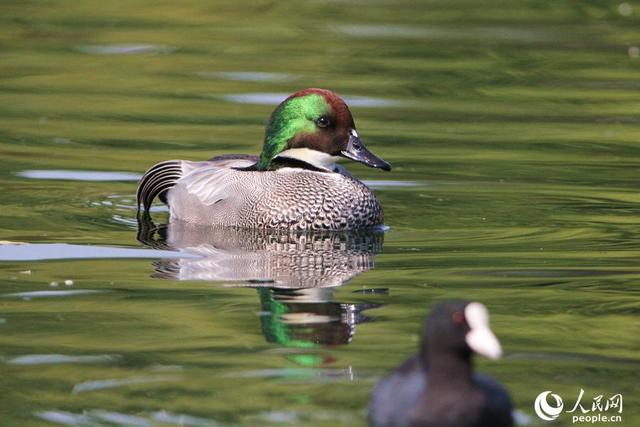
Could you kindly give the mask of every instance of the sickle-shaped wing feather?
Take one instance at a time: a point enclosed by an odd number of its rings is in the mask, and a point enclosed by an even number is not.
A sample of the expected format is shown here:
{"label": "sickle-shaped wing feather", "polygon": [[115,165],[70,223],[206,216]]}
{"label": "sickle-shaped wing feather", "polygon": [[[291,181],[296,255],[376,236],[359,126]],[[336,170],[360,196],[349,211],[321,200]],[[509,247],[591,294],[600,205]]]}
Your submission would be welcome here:
{"label": "sickle-shaped wing feather", "polygon": [[183,173],[182,165],[183,161],[179,160],[169,160],[157,164],[153,166],[144,174],[139,183],[136,195],[138,207],[143,204],[143,210],[148,211],[154,199],[158,196],[162,202],[166,204],[166,192],[182,177]]}

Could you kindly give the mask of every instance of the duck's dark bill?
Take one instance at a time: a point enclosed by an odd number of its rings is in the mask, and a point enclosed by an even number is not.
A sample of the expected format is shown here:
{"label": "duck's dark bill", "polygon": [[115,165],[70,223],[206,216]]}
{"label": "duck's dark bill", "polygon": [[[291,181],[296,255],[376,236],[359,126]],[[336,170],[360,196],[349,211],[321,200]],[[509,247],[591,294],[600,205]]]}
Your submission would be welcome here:
{"label": "duck's dark bill", "polygon": [[351,135],[349,139],[347,148],[341,152],[341,155],[346,158],[359,162],[374,168],[379,168],[387,171],[391,171],[391,165],[368,150],[366,147],[357,136]]}

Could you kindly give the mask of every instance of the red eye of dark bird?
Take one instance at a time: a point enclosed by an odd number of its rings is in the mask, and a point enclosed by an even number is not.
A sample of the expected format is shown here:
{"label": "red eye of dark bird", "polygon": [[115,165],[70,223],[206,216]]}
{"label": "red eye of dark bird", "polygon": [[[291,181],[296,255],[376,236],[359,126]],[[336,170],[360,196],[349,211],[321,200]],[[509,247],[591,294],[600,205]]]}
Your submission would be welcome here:
{"label": "red eye of dark bird", "polygon": [[317,126],[323,128],[325,128],[329,126],[330,125],[330,121],[327,117],[323,116],[320,116],[316,121]]}
{"label": "red eye of dark bird", "polygon": [[453,323],[459,325],[463,323],[464,321],[464,317],[463,313],[459,312],[454,312],[452,316]]}

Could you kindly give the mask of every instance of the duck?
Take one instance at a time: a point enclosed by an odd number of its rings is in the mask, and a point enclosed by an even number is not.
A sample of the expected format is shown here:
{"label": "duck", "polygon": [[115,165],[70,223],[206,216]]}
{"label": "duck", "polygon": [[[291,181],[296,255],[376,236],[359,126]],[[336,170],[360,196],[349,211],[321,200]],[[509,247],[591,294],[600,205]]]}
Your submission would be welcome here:
{"label": "duck", "polygon": [[372,190],[335,162],[344,158],[386,171],[391,170],[391,165],[367,149],[357,132],[353,117],[345,101],[328,89],[308,88],[294,93],[279,104],[271,115],[266,128],[261,155],[235,154],[217,156],[205,161],[171,160],[161,162],[151,167],[140,179],[136,195],[139,212],[147,214],[155,198],[168,205],[171,220],[202,225],[241,228],[305,230],[341,230],[371,228],[383,225],[384,215],[380,202]]}
{"label": "duck", "polygon": [[489,316],[486,307],[479,302],[461,301],[446,301],[436,305],[426,320],[418,353],[404,362],[390,375],[379,382],[372,395],[368,410],[369,425],[376,427],[511,427],[514,422],[512,414],[513,408],[509,394],[503,386],[490,377],[472,372],[472,354],[477,353],[493,360],[502,357],[502,347],[489,326]]}

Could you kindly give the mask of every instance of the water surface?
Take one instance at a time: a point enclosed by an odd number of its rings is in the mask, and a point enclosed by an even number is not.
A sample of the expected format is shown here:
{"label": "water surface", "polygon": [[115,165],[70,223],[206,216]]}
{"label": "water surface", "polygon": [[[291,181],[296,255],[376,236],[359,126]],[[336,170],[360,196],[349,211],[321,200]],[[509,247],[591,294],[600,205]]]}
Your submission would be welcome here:
{"label": "water surface", "polygon": [[[586,398],[624,394],[624,426],[640,424],[639,258],[640,70],[640,6],[631,3],[546,1],[522,2],[265,2],[246,5],[195,0],[173,4],[152,2],[4,2],[0,7],[0,158],[0,393],[0,418],[14,425],[365,426],[364,409],[374,382],[415,350],[422,318],[435,302],[451,298],[477,299],[487,305],[507,356],[499,362],[478,361],[478,368],[498,378],[512,393],[516,406],[536,424],[533,403],[539,393],[551,389],[572,404],[582,387]],[[331,88],[350,100],[359,132],[371,150],[394,165],[390,173],[347,164],[351,172],[374,187],[385,209],[387,232],[310,236],[234,236],[171,229],[163,207],[154,208],[154,222],[141,228],[135,214],[135,179],[156,161],[174,158],[205,159],[218,154],[259,151],[267,118],[276,102],[293,91],[310,86]],[[572,425],[568,415],[556,425]]]}

